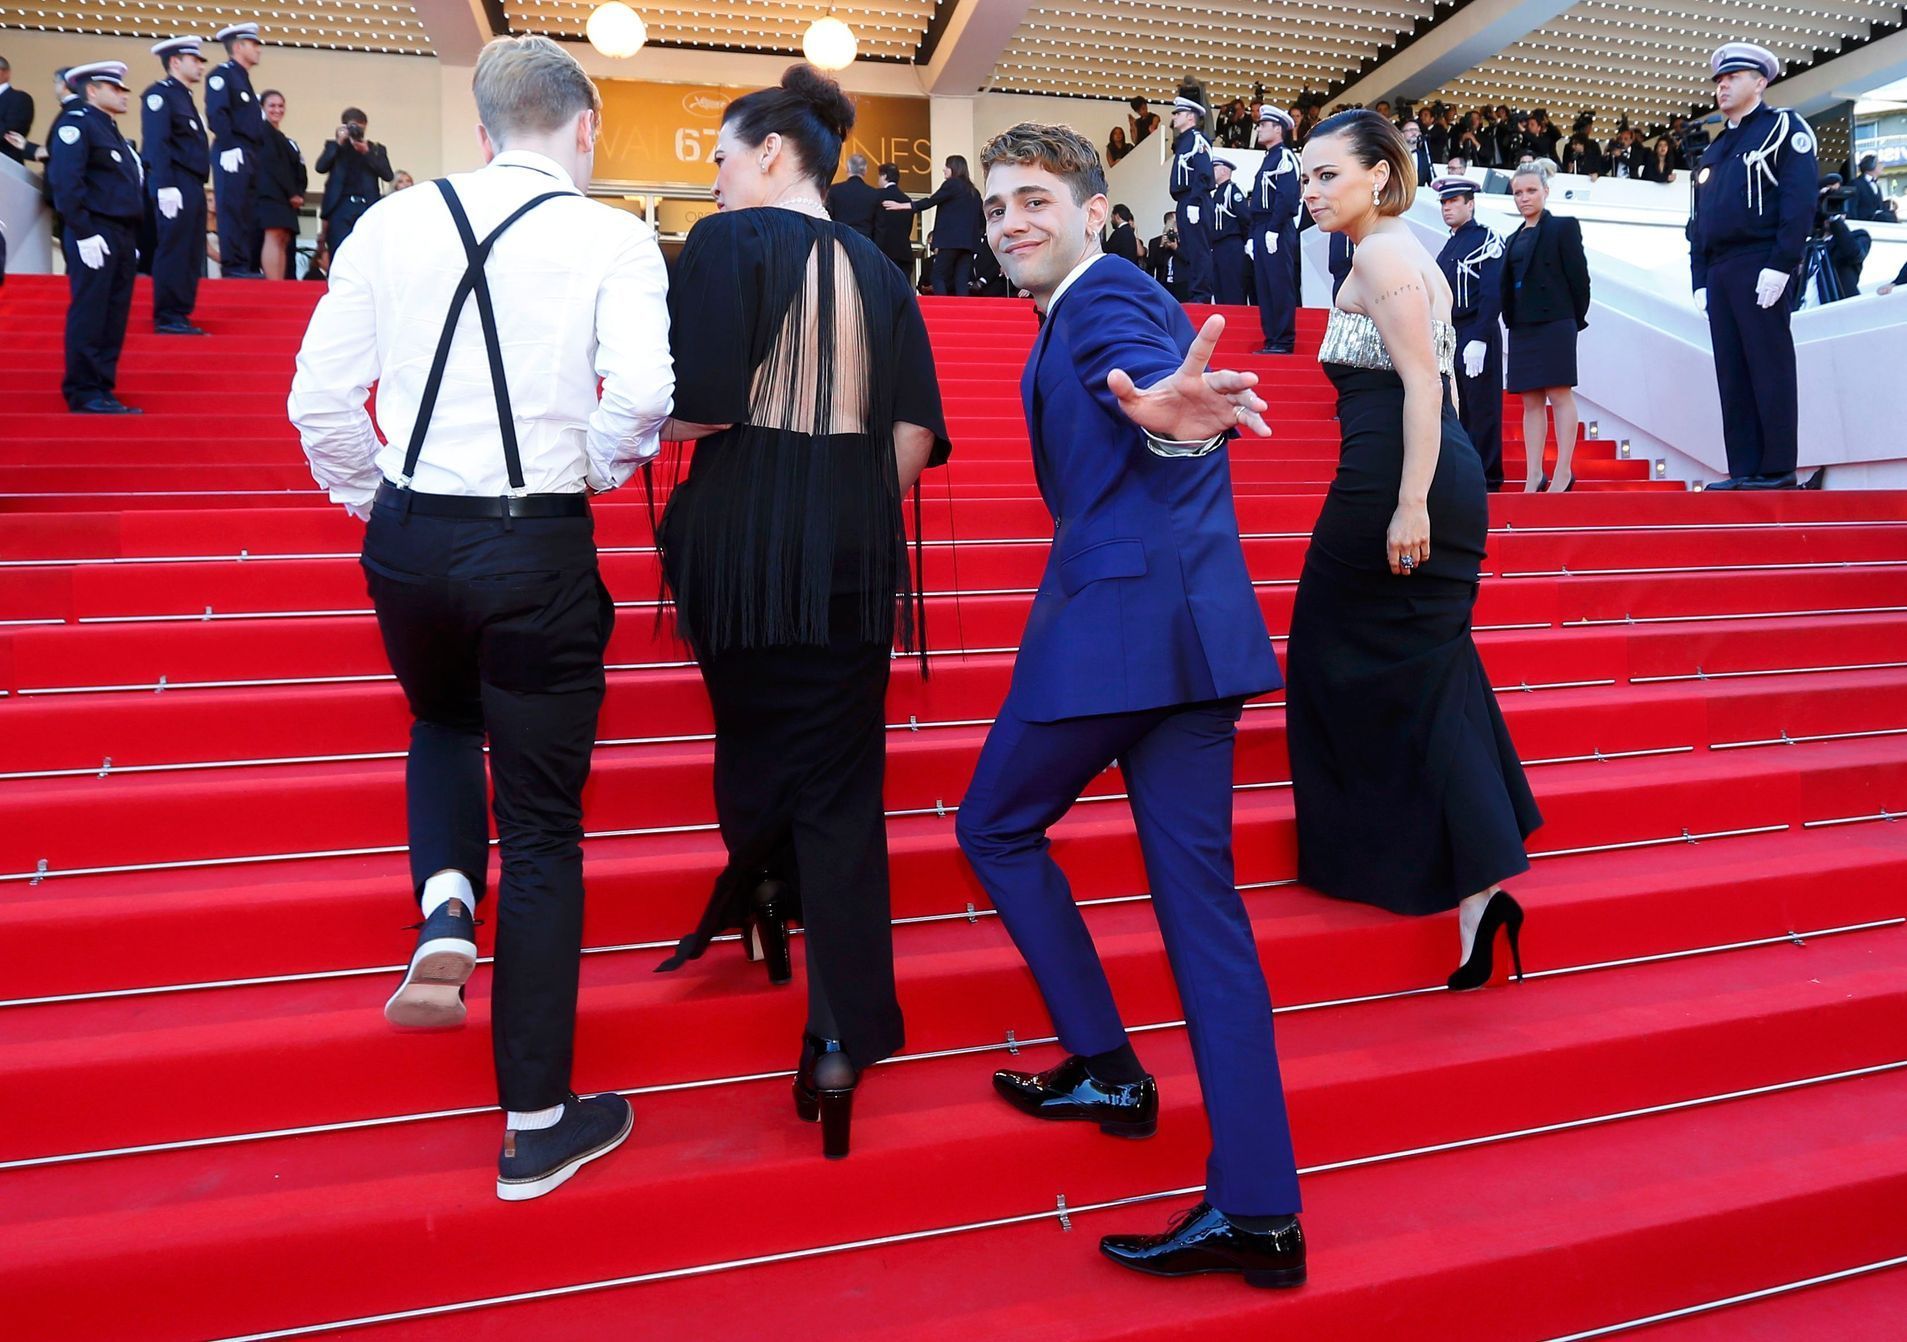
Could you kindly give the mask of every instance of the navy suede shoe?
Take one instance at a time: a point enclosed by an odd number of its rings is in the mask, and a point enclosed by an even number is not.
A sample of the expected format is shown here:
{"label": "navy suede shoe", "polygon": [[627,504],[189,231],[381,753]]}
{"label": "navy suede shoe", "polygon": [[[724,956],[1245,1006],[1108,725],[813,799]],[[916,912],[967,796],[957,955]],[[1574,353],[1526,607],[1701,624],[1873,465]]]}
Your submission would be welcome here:
{"label": "navy suede shoe", "polygon": [[450,898],[418,926],[419,938],[402,982],[385,1006],[385,1018],[394,1026],[412,1029],[448,1029],[462,1026],[467,1018],[462,989],[475,969],[477,954],[472,913],[461,899]]}
{"label": "navy suede shoe", "polygon": [[627,1100],[611,1092],[587,1097],[568,1096],[561,1119],[551,1128],[535,1130],[506,1130],[499,1166],[497,1194],[504,1201],[525,1201],[545,1195],[566,1182],[581,1166],[613,1150],[625,1140],[633,1126],[633,1111]]}

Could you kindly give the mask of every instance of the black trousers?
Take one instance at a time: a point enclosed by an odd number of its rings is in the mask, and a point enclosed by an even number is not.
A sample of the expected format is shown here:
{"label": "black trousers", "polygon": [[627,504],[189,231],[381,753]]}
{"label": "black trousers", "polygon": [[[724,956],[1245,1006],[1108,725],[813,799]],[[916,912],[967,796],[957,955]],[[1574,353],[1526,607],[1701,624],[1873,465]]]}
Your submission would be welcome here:
{"label": "black trousers", "polygon": [[1766,309],[1756,304],[1755,291],[1763,259],[1758,253],[1727,256],[1711,262],[1708,274],[1708,319],[1723,417],[1723,434],[1729,477],[1778,476],[1795,471],[1798,457],[1798,382],[1788,294]]}
{"label": "black trousers", "polygon": [[[1210,204],[1201,205],[1181,201],[1177,207],[1176,221],[1179,234],[1178,259],[1184,270],[1186,293],[1184,302],[1209,303],[1214,299],[1214,277],[1212,247],[1209,231]],[[1193,222],[1190,216],[1192,209],[1198,212],[1197,222]]]}
{"label": "black trousers", "polygon": [[61,389],[70,410],[115,391],[117,368],[127,329],[137,267],[137,223],[94,216],[98,233],[110,249],[99,269],[88,268],[80,258],[75,231],[68,227],[62,243],[69,283],[70,302],[65,327],[65,372]]}
{"label": "black trousers", "polygon": [[153,280],[153,318],[155,326],[188,324],[196,304],[198,286],[205,269],[206,207],[201,183],[181,188],[182,203],[177,215],[168,221],[153,203],[156,237],[151,269]]}
{"label": "black trousers", "polygon": [[972,272],[973,252],[965,249],[950,249],[942,248],[933,255],[931,276],[933,292],[937,295],[967,296]]}
{"label": "black trousers", "polygon": [[[1265,345],[1287,348],[1294,345],[1299,291],[1297,264],[1299,252],[1296,229],[1288,225],[1281,230],[1254,227],[1253,278]],[[1267,245],[1274,238],[1276,242],[1275,252]]]}
{"label": "black trousers", "polygon": [[257,276],[260,272],[261,233],[256,224],[253,201],[253,182],[256,166],[249,151],[243,164],[237,172],[228,172],[215,164],[221,148],[214,148],[214,182],[221,274],[227,277]]}
{"label": "black trousers", "polygon": [[[1484,336],[1470,334],[1470,328],[1460,328],[1456,362],[1456,374],[1459,402],[1459,418],[1483,462],[1486,486],[1493,493],[1503,485],[1502,438],[1502,411],[1504,388],[1501,328],[1493,323]],[[1481,374],[1472,380],[1465,371],[1464,348],[1472,338],[1484,338],[1486,350]]]}
{"label": "black trousers", "polygon": [[1212,255],[1213,261],[1215,301],[1220,304],[1244,305],[1248,302],[1247,264],[1244,235],[1240,232],[1214,241]]}
{"label": "black trousers", "polygon": [[387,654],[414,716],[406,779],[411,875],[416,891],[437,871],[460,870],[484,894],[489,832],[483,748],[488,740],[501,863],[492,1000],[493,1046],[500,1106],[522,1112],[554,1106],[569,1094],[583,918],[582,803],[605,686],[602,656],[614,622],[613,606],[599,576],[591,518],[459,519],[424,516],[380,503],[368,528],[362,560]]}

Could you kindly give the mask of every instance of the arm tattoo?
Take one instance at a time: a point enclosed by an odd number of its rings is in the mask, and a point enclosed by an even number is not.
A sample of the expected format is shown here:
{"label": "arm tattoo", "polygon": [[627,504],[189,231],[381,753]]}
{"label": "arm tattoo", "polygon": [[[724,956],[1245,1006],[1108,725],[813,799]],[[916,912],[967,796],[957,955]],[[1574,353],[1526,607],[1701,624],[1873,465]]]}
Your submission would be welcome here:
{"label": "arm tattoo", "polygon": [[1421,283],[1413,282],[1401,285],[1376,295],[1375,301],[1380,303],[1398,295],[1409,292],[1424,292]]}

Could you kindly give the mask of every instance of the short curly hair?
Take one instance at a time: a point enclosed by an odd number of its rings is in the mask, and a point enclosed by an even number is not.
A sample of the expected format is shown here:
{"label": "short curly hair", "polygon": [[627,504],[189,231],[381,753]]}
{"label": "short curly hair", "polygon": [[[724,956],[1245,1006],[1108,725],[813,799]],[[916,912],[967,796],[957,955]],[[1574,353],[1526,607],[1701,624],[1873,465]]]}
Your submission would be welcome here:
{"label": "short curly hair", "polygon": [[1069,126],[1022,122],[994,136],[980,153],[983,176],[994,166],[1005,163],[1043,168],[1068,182],[1077,205],[1108,191],[1104,167],[1094,144]]}

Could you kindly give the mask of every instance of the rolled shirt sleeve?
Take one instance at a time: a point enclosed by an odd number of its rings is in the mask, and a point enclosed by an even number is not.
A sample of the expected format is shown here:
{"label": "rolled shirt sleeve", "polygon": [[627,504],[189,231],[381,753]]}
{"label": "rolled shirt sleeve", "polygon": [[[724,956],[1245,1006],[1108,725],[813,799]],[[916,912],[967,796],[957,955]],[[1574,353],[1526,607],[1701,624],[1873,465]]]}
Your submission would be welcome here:
{"label": "rolled shirt sleeve", "polygon": [[631,219],[632,228],[605,277],[596,299],[597,346],[594,366],[602,382],[601,400],[589,420],[587,447],[589,488],[599,492],[618,487],[659,450],[659,431],[674,407],[675,375],[671,354],[667,270],[654,234],[647,225]]}
{"label": "rolled shirt sleeve", "polygon": [[332,501],[347,505],[369,504],[383,478],[374,460],[381,445],[367,407],[368,393],[380,374],[377,320],[371,284],[356,262],[374,251],[364,246],[341,250],[334,259],[327,292],[315,310],[299,352],[287,408],[317,484],[326,489]]}

